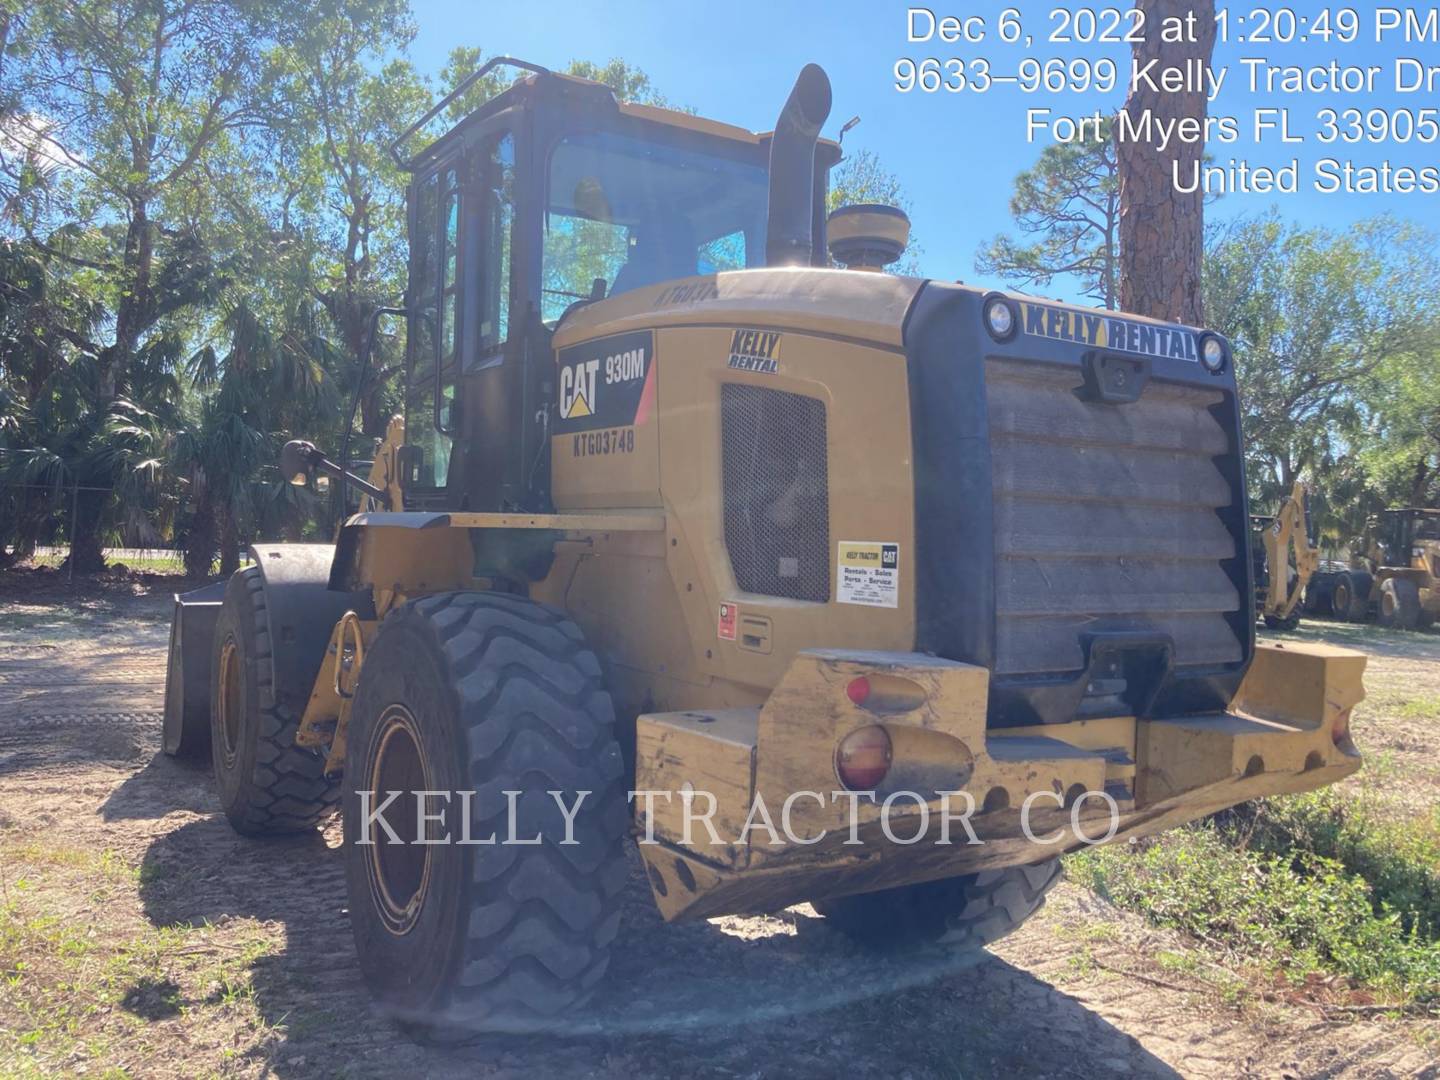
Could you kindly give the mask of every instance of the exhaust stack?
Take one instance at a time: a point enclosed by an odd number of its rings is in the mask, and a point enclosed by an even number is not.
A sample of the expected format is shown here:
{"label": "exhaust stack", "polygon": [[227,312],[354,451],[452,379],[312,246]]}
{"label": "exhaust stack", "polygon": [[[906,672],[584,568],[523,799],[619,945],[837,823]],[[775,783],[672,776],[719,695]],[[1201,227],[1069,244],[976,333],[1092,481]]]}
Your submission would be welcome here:
{"label": "exhaust stack", "polygon": [[829,78],[820,66],[810,63],[803,68],[777,120],[770,151],[766,254],[767,266],[810,265],[813,261],[814,172],[816,143],[822,127],[830,112],[832,96]]}

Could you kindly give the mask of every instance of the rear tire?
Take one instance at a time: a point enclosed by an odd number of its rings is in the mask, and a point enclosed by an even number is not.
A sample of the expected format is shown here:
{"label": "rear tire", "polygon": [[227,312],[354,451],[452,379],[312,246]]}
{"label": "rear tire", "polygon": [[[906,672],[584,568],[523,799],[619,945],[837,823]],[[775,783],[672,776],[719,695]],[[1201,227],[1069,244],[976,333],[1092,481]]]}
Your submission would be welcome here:
{"label": "rear tire", "polygon": [[1401,578],[1387,578],[1381,585],[1380,589],[1378,622],[1385,627],[1411,630],[1420,626],[1421,608],[1418,586],[1412,581]]}
{"label": "rear tire", "polygon": [[[512,595],[473,592],[435,595],[406,605],[385,620],[362,667],[348,734],[344,803],[346,872],[352,925],[362,972],[374,996],[416,1036],[450,1041],[481,1030],[529,1030],[581,1004],[603,976],[620,919],[620,897],[627,875],[622,845],[628,826],[623,763],[600,667],[575,624],[555,610]],[[446,813],[426,834],[452,841],[417,847],[416,797],[404,794],[385,814],[403,843],[397,847],[378,823],[367,829],[375,843],[363,843],[361,790],[381,792],[369,800],[372,814],[390,791],[476,792],[430,800],[429,813]],[[586,791],[574,815],[573,844],[565,844],[565,819],[550,791],[559,789],[568,808]],[[544,838],[538,845],[503,843],[510,828],[517,839]],[[512,821],[505,791],[518,791]],[[502,843],[473,846],[493,835]]]}
{"label": "rear tire", "polygon": [[1010,934],[1043,906],[1047,893],[1063,876],[1059,858],[1032,865],[1013,867],[817,902],[812,906],[838,929],[861,944],[877,948],[901,948],[934,945],[961,950],[980,949]]}
{"label": "rear tire", "polygon": [[220,802],[234,829],[244,835],[285,834],[311,829],[333,813],[339,797],[339,785],[324,775],[324,758],[317,752],[293,743],[300,718],[287,707],[277,704],[274,693],[269,623],[263,577],[255,566],[237,571],[230,579],[217,622],[211,672],[211,750]]}

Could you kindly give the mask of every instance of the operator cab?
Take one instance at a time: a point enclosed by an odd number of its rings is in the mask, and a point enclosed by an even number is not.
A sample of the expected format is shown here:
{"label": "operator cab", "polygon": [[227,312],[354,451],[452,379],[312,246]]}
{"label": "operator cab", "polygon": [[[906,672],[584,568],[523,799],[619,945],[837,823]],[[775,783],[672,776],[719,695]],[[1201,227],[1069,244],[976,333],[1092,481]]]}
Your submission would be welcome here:
{"label": "operator cab", "polygon": [[[410,249],[405,417],[407,440],[401,467],[407,509],[550,511],[549,427],[555,393],[551,336],[570,308],[679,278],[765,265],[771,136],[652,106],[619,103],[606,85],[502,59],[490,62],[411,130],[412,134],[494,66],[517,65],[530,72],[408,161],[396,156],[413,175],[407,198]],[[840,158],[837,145],[821,142],[815,152],[812,225],[816,263],[823,266],[826,172]]]}
{"label": "operator cab", "polygon": [[1440,541],[1440,510],[1404,508],[1383,511],[1381,515],[1380,543],[1382,550],[1384,566],[1411,566],[1414,546],[1422,541]]}

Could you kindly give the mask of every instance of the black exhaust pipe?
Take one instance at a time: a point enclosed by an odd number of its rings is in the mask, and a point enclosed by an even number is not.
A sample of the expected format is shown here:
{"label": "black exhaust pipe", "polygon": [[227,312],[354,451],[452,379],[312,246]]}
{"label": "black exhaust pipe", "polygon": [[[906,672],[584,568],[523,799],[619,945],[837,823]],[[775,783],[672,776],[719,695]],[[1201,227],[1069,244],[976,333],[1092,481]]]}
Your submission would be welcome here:
{"label": "black exhaust pipe", "polygon": [[813,260],[813,235],[815,150],[820,131],[831,110],[832,95],[830,81],[822,67],[812,63],[803,68],[778,118],[770,149],[766,258],[767,266],[810,265]]}

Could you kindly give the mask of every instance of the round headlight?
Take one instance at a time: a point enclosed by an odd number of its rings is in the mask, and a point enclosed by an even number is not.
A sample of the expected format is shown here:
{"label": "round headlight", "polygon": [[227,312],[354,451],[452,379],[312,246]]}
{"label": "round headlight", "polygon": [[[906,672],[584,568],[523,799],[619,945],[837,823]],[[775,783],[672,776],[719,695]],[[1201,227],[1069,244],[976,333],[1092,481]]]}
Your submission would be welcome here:
{"label": "round headlight", "polygon": [[1015,334],[1018,322],[1016,312],[1010,301],[1000,296],[991,296],[984,304],[984,318],[989,333],[998,341],[1008,341]]}
{"label": "round headlight", "polygon": [[1203,366],[1212,374],[1218,374],[1224,369],[1227,357],[1227,351],[1224,341],[1215,334],[1207,334],[1201,337],[1200,348],[1200,355]]}

